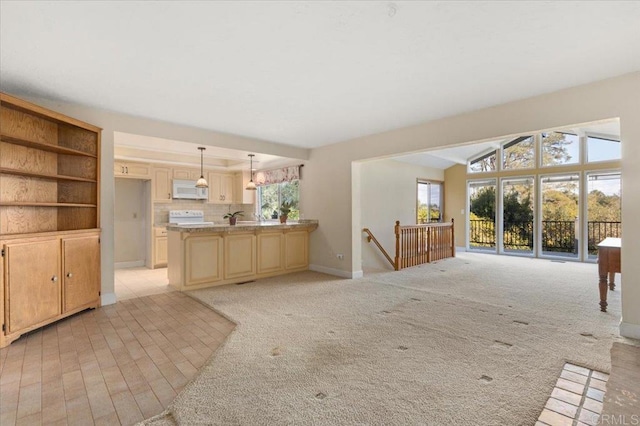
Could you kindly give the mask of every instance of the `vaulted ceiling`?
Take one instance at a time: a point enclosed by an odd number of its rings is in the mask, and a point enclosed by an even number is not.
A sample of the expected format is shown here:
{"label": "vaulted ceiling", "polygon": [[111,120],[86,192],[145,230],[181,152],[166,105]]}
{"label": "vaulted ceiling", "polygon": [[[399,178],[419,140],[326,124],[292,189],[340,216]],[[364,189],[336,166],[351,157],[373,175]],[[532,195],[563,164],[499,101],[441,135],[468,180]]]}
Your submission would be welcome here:
{"label": "vaulted ceiling", "polygon": [[442,2],[168,2],[90,2],[4,1],[0,2],[0,82],[4,91],[65,101],[308,148],[325,145],[610,77],[640,69],[640,2]]}

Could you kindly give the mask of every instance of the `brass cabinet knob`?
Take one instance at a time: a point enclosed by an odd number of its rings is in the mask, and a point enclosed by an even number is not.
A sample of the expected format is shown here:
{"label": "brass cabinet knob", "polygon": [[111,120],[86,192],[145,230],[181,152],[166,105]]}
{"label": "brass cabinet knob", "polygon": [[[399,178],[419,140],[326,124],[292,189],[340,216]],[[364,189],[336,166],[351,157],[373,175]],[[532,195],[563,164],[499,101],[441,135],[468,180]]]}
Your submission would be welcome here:
{"label": "brass cabinet knob", "polygon": [[73,275],[70,271],[66,276],[69,278],[73,277]]}
{"label": "brass cabinet knob", "polygon": [[55,283],[56,282],[58,281],[58,278],[55,274],[53,277],[52,275],[51,281]]}

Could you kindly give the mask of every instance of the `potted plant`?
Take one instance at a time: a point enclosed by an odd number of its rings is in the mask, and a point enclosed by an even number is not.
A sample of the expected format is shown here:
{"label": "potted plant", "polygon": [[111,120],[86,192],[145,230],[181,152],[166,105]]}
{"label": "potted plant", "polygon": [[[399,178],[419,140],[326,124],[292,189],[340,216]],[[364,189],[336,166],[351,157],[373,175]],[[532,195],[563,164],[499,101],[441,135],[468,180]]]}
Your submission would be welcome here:
{"label": "potted plant", "polygon": [[232,213],[230,212],[228,213],[223,216],[224,219],[229,219],[229,225],[236,225],[237,217],[242,216],[244,212],[242,211],[237,211]]}
{"label": "potted plant", "polygon": [[281,205],[280,210],[281,214],[279,218],[280,218],[280,223],[286,223],[289,214],[291,210],[292,204],[290,201],[284,201]]}

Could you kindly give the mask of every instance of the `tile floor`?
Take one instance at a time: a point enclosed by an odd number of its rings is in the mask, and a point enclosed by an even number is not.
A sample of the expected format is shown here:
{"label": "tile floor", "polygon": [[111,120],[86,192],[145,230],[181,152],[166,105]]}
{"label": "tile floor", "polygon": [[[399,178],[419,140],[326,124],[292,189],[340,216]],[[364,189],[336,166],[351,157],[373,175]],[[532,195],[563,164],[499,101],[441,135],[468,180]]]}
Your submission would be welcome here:
{"label": "tile floor", "polygon": [[168,285],[167,268],[149,269],[145,267],[134,267],[136,268],[115,269],[115,277],[114,284],[117,301],[156,294],[164,293],[177,290]]}
{"label": "tile floor", "polygon": [[234,328],[233,324],[204,305],[180,292],[172,291],[137,298],[133,297],[99,309],[86,311],[23,336],[7,347],[0,350],[0,425],[7,426],[17,424],[34,425],[38,424],[101,425],[132,424],[161,413],[205,363]]}
{"label": "tile floor", "polygon": [[606,385],[609,375],[605,373],[566,363],[551,394],[535,426],[547,425],[552,426],[593,426],[597,425],[603,406],[603,402]]}

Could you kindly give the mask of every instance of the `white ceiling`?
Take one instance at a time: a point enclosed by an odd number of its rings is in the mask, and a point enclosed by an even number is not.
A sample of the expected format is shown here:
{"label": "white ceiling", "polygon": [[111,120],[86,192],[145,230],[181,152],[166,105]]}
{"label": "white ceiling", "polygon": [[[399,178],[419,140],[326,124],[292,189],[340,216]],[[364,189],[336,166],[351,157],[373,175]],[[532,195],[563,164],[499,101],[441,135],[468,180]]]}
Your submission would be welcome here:
{"label": "white ceiling", "polygon": [[303,147],[316,147],[627,73],[640,69],[640,2],[536,2],[435,1],[431,2],[284,2],[244,2],[0,1],[0,83],[4,91],[83,104],[120,112]]}

